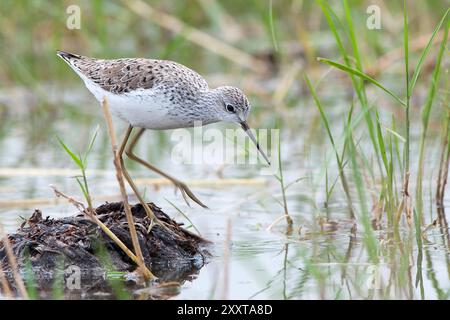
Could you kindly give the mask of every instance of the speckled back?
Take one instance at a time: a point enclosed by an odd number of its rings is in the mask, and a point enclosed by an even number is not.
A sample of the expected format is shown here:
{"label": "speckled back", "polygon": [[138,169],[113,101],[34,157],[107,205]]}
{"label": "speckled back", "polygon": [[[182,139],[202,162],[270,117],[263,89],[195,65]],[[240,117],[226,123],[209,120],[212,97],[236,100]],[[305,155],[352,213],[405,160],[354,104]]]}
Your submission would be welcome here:
{"label": "speckled back", "polygon": [[198,91],[208,90],[208,84],[198,73],[182,65],[172,61],[137,58],[127,58],[111,60],[97,59],[82,56],[64,52],[57,52],[60,56],[90,80],[99,85],[102,89],[115,94],[120,94],[130,92],[139,89],[144,89],[161,88],[167,90],[171,90],[182,89],[188,95],[193,95]]}

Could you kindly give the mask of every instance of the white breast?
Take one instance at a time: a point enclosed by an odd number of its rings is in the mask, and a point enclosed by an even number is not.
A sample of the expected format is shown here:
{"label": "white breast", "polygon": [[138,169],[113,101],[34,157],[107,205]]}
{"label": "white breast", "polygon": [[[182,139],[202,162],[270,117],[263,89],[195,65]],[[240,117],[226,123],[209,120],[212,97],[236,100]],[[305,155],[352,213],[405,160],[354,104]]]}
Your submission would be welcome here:
{"label": "white breast", "polygon": [[94,95],[97,100],[101,103],[106,96],[112,115],[116,116],[135,127],[159,130],[181,128],[186,126],[181,119],[177,119],[169,116],[169,111],[175,107],[173,103],[168,98],[163,96],[159,90],[151,89],[139,89],[128,93],[116,94],[110,92],[103,89],[88,79],[83,74],[79,73],[90,92]]}

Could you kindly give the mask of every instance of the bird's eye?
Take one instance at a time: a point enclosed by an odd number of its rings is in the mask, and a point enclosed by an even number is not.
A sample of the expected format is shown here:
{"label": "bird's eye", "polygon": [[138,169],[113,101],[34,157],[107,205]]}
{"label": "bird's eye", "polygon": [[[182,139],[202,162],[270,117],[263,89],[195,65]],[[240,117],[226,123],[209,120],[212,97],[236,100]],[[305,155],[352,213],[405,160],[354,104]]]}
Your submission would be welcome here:
{"label": "bird's eye", "polygon": [[229,104],[225,106],[227,107],[226,108],[228,112],[234,113],[235,111],[235,110],[234,106],[233,106]]}

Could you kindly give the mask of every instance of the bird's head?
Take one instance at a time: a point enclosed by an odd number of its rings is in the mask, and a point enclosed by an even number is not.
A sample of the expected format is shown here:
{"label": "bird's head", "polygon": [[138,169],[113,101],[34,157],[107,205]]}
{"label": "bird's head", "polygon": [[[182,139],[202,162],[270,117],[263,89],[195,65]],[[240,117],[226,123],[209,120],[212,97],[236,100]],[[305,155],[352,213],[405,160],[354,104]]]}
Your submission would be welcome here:
{"label": "bird's head", "polygon": [[248,99],[242,91],[238,88],[230,86],[221,86],[214,90],[219,97],[218,101],[219,105],[217,106],[219,115],[221,121],[238,123],[255,144],[258,150],[270,166],[270,161],[260,147],[247,122],[247,118],[250,112],[251,106]]}
{"label": "bird's head", "polygon": [[222,121],[240,123],[246,121],[250,111],[251,107],[249,101],[243,92],[238,88],[230,86],[217,87],[216,91],[219,96],[219,110]]}

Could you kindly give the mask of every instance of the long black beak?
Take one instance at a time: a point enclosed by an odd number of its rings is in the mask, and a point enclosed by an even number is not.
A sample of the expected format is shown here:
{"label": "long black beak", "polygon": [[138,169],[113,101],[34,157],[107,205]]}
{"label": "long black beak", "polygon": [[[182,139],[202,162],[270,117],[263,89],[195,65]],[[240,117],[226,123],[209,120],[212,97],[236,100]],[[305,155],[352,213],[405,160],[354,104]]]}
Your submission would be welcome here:
{"label": "long black beak", "polygon": [[242,128],[250,138],[256,146],[258,151],[259,151],[270,167],[271,164],[268,158],[265,153],[261,149],[259,144],[255,137],[251,131],[249,126],[246,121],[243,121],[240,123]]}

